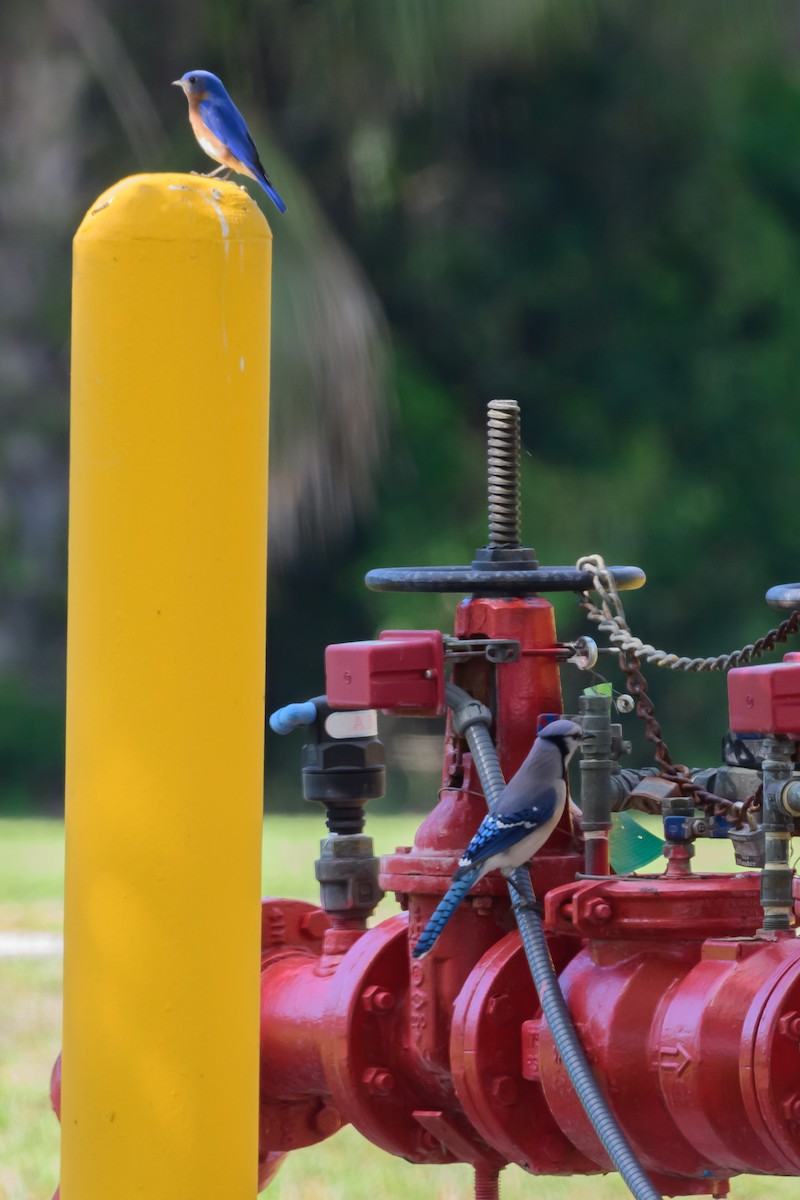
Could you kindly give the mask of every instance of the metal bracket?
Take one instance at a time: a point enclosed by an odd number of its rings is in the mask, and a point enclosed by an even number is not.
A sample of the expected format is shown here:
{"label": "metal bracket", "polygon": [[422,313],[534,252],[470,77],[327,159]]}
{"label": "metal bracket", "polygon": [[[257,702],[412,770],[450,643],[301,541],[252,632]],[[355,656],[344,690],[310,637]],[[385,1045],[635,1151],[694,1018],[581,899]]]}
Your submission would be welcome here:
{"label": "metal bracket", "polygon": [[514,639],[460,639],[445,635],[443,638],[445,662],[462,662],[470,659],[483,657],[490,663],[500,664],[517,662],[521,655],[521,646],[519,641]]}
{"label": "metal bracket", "polygon": [[558,661],[568,663],[575,666],[580,670],[592,670],[598,661],[599,651],[593,639],[587,636],[583,636],[570,643],[557,643],[549,647],[540,647],[522,652],[527,656],[554,658]]}
{"label": "metal bracket", "polygon": [[582,669],[590,669],[596,664],[598,651],[595,642],[590,637],[581,637],[571,643],[560,643],[522,651],[519,641],[512,639],[461,639],[444,635],[443,640],[445,661],[453,663],[481,657],[494,664],[515,663],[523,656],[553,658],[561,662],[570,662]]}

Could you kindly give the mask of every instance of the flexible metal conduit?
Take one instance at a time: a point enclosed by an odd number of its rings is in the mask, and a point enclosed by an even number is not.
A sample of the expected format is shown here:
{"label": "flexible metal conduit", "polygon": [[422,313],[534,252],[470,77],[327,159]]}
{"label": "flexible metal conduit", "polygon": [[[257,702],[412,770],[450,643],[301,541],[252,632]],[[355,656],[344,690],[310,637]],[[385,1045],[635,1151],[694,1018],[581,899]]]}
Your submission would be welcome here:
{"label": "flexible metal conduit", "polygon": [[[609,1107],[594,1077],[573,1023],[552,962],[542,923],[534,907],[536,903],[528,869],[523,866],[514,871],[509,882],[509,892],[535,987],[558,1052],[585,1112],[613,1163],[636,1200],[661,1200],[660,1194],[652,1185]],[[488,731],[492,718],[489,710],[456,685],[447,683],[446,698],[453,712],[453,728],[467,740],[489,808],[493,807],[505,785],[494,744]]]}
{"label": "flexible metal conduit", "polygon": [[453,727],[455,732],[467,741],[473,760],[476,766],[488,807],[492,809],[505,785],[496,750],[489,731],[493,716],[489,709],[477,701],[460,687],[449,682],[446,685],[446,700],[452,711]]}
{"label": "flexible metal conduit", "polygon": [[557,1049],[580,1101],[600,1140],[636,1200],[660,1200],[660,1193],[654,1188],[612,1113],[594,1077],[574,1026],[551,959],[542,923],[534,909],[535,897],[527,868],[519,867],[512,874],[513,885],[509,887],[513,906],[534,983]]}

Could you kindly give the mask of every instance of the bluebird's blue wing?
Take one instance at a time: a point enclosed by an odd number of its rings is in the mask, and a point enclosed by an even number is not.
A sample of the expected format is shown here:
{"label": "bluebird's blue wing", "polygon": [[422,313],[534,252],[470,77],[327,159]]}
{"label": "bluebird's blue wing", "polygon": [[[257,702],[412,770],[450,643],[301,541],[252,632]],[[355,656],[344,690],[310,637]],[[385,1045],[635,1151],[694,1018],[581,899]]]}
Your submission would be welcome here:
{"label": "bluebird's blue wing", "polygon": [[273,186],[260,159],[258,151],[242,116],[227,94],[224,98],[208,97],[199,102],[198,110],[203,121],[212,133],[222,141],[236,158],[250,168],[281,213],[286,212],[286,205]]}
{"label": "bluebird's blue wing", "polygon": [[198,111],[204,123],[231,151],[233,155],[248,166],[254,166],[258,159],[258,152],[242,116],[227,94],[223,97],[208,96],[199,102]]}

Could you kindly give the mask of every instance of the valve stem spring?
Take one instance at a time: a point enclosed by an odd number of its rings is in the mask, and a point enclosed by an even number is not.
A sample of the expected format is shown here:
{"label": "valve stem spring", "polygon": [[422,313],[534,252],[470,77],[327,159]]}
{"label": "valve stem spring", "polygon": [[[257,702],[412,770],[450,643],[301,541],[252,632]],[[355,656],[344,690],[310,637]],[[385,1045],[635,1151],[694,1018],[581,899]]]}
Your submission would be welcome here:
{"label": "valve stem spring", "polygon": [[520,451],[520,412],[518,402],[512,399],[495,399],[488,403],[488,477],[489,545],[495,547],[518,547],[520,543],[520,484],[519,473]]}

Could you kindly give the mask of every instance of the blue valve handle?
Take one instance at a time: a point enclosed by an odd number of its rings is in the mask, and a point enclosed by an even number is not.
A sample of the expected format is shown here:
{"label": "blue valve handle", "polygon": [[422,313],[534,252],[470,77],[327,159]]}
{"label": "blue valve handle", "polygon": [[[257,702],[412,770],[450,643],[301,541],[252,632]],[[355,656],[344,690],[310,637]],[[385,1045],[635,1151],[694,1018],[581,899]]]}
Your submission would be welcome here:
{"label": "blue valve handle", "polygon": [[290,733],[296,728],[313,724],[317,718],[317,708],[314,700],[287,705],[275,711],[269,716],[269,726],[276,734],[285,735]]}

